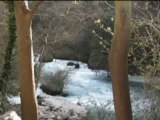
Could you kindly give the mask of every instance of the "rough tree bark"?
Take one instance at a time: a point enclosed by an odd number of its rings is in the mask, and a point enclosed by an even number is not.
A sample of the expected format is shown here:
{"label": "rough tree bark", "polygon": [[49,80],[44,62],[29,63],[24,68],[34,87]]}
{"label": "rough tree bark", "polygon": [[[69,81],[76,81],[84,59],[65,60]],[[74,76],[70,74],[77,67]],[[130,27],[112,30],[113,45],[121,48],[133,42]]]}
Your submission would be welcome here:
{"label": "rough tree bark", "polygon": [[115,20],[114,35],[109,58],[109,63],[111,75],[113,91],[114,101],[115,108],[115,112],[116,120],[132,120],[132,113],[131,106],[129,89],[128,76],[128,48],[130,29],[130,25],[131,5],[131,1],[115,1]]}
{"label": "rough tree bark", "polygon": [[38,120],[37,99],[36,101],[35,93],[35,89],[34,70],[33,57],[32,38],[32,32],[31,28],[32,20],[34,14],[41,2],[41,1],[36,2],[30,10],[28,7],[28,2],[26,1],[14,1],[15,12],[17,31],[18,48],[19,66],[19,70],[20,88],[21,105],[22,115],[22,119],[25,120]]}

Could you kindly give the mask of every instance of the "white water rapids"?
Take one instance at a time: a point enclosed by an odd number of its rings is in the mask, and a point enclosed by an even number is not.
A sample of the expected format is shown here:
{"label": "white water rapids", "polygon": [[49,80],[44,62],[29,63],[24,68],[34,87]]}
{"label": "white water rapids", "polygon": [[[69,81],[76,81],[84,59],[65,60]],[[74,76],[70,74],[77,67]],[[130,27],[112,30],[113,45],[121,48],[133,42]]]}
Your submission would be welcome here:
{"label": "white water rapids", "polygon": [[[67,70],[69,71],[68,80],[67,84],[65,86],[64,91],[68,93],[70,95],[68,96],[63,98],[73,103],[77,103],[78,102],[86,105],[93,104],[101,105],[104,104],[109,104],[111,110],[114,110],[113,103],[112,87],[111,82],[107,76],[107,72],[103,70],[100,70],[94,71],[90,69],[88,69],[87,64],[81,62],[75,61],[73,61],[72,62],[81,64],[79,69],[74,69],[76,68],[67,66],[67,62],[71,62],[71,61],[54,59],[53,62],[44,63],[43,67],[42,68],[42,72],[41,74],[42,76],[49,73],[53,73],[59,70]],[[142,95],[143,97],[142,89],[135,86],[130,86],[130,91],[132,100],[132,104],[138,104],[141,108],[145,107],[141,104],[142,102],[140,101],[144,101]],[[18,96],[8,99],[14,104],[18,104],[20,103],[20,99],[19,96]],[[36,92],[37,95],[41,94],[45,94],[38,87],[38,89]],[[128,77],[133,80],[136,79],[141,79],[138,77]]]}

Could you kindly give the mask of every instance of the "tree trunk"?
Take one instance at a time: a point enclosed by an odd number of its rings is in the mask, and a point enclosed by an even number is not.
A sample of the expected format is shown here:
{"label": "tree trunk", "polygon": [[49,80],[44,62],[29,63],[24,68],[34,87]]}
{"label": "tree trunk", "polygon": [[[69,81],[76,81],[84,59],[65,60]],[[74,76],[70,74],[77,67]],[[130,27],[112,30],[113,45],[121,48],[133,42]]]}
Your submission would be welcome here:
{"label": "tree trunk", "polygon": [[15,11],[17,30],[18,49],[19,65],[19,71],[20,89],[21,105],[22,115],[22,119],[25,120],[38,120],[37,99],[36,101],[35,92],[35,83],[34,76],[33,51],[32,34],[31,25],[33,16],[38,4],[35,4],[37,5],[33,7],[33,11],[28,9],[28,2],[26,1],[14,1],[15,7]]}
{"label": "tree trunk", "polygon": [[115,21],[114,34],[113,41],[109,58],[109,63],[111,75],[113,91],[114,101],[115,108],[115,112],[116,120],[132,120],[132,113],[131,106],[129,89],[128,76],[128,46],[129,40],[130,28],[131,2],[129,1],[115,1]]}

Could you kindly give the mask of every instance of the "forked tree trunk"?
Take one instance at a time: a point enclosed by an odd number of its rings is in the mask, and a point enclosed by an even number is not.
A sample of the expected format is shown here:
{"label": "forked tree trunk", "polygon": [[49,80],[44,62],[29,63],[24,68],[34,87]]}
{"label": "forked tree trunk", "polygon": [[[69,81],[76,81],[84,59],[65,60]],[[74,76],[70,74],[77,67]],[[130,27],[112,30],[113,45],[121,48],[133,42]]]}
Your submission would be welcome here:
{"label": "forked tree trunk", "polygon": [[18,49],[19,65],[19,71],[20,89],[21,104],[22,116],[22,120],[38,120],[37,103],[37,101],[35,95],[35,87],[34,72],[33,49],[32,36],[31,25],[33,16],[36,9],[39,5],[39,3],[34,6],[33,9],[34,10],[29,10],[27,1],[14,1],[15,9],[16,22],[17,30]]}
{"label": "forked tree trunk", "polygon": [[130,30],[130,26],[131,8],[131,1],[115,1],[115,21],[114,34],[113,41],[109,58],[109,63],[111,75],[113,91],[114,101],[115,108],[115,112],[116,120],[132,120],[132,113],[131,106],[129,89],[128,76],[128,47]]}

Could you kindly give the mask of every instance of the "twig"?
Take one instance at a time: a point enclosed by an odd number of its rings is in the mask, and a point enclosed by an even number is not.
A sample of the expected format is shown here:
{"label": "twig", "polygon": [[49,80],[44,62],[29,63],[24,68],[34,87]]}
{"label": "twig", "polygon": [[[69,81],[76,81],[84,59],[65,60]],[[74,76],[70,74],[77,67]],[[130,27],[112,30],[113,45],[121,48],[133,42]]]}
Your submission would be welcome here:
{"label": "twig", "polygon": [[37,75],[38,73],[37,77],[36,84],[36,91],[37,89],[40,78],[42,67],[42,60],[46,46],[47,46],[48,37],[48,33],[45,37],[44,43],[40,56],[39,60],[40,62],[38,69]]}
{"label": "twig", "polygon": [[69,6],[67,11],[67,15],[68,15],[70,10],[70,6]]}

